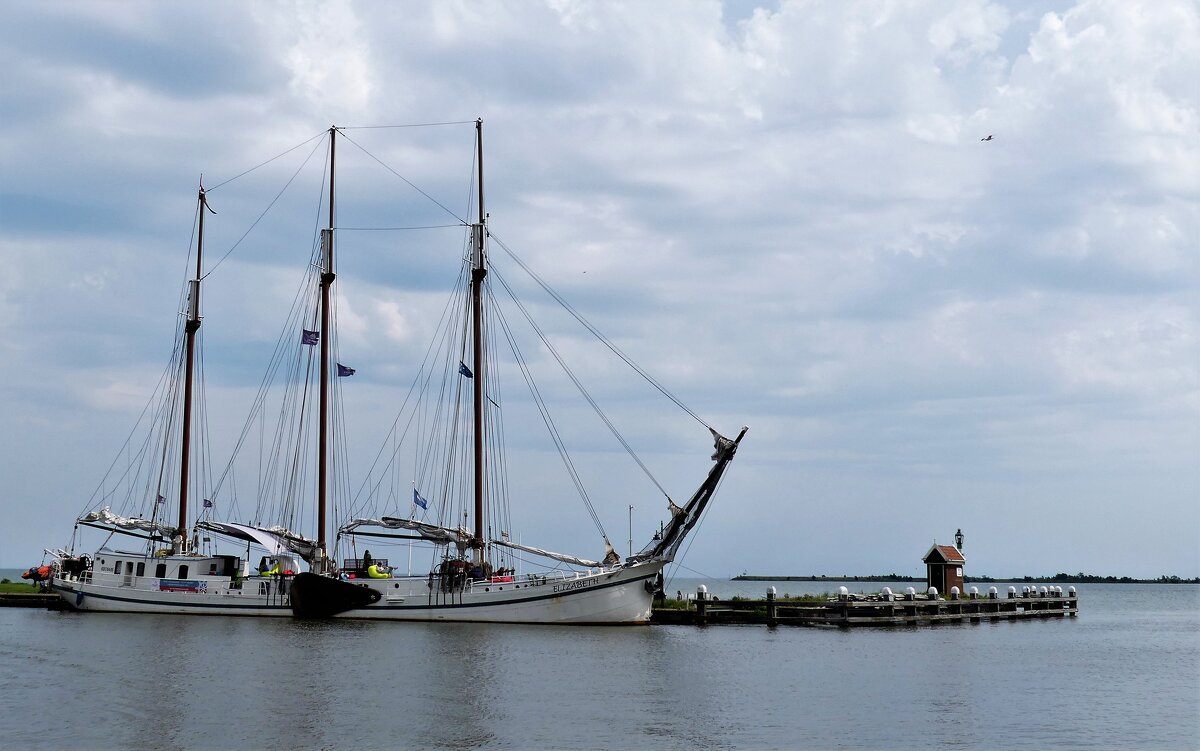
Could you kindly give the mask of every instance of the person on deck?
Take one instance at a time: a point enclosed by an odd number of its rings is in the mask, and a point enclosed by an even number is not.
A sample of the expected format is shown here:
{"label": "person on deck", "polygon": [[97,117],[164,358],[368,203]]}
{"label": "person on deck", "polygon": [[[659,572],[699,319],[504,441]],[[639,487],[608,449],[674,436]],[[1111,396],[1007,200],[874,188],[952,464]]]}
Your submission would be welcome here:
{"label": "person on deck", "polygon": [[369,550],[365,550],[363,556],[361,563],[361,568],[365,573],[373,565],[374,561],[372,556]]}

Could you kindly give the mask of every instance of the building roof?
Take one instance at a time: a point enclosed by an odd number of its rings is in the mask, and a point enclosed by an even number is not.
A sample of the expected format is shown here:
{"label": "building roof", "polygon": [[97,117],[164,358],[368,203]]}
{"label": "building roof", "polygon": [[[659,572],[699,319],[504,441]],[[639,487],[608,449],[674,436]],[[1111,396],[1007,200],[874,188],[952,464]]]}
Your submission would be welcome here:
{"label": "building roof", "polygon": [[937,545],[935,544],[923,558],[923,563],[966,563],[965,558],[957,548],[951,545]]}

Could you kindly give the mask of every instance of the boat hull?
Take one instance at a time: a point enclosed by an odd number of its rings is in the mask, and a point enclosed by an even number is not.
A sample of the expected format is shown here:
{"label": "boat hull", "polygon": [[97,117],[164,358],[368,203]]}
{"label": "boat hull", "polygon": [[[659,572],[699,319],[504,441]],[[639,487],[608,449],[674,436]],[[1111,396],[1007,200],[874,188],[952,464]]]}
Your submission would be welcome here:
{"label": "boat hull", "polygon": [[656,581],[665,561],[647,561],[630,567],[575,575],[531,575],[509,581],[490,581],[474,582],[454,592],[440,592],[435,579],[412,577],[337,582],[344,587],[368,589],[379,594],[378,600],[368,605],[340,610],[334,607],[323,609],[313,601],[318,595],[309,588],[315,576],[305,575],[294,581],[293,602],[305,604],[296,615],[368,620],[597,625],[649,624]]}
{"label": "boat hull", "polygon": [[121,578],[109,582],[104,576],[87,579],[65,576],[54,576],[49,585],[70,609],[84,611],[155,614],[223,615],[267,617],[292,617],[291,602],[286,592],[280,593],[281,581],[244,580],[241,587],[234,587],[228,578],[210,576],[211,581],[204,581],[204,591],[161,590],[158,580],[147,577],[134,577],[145,580],[126,585]]}

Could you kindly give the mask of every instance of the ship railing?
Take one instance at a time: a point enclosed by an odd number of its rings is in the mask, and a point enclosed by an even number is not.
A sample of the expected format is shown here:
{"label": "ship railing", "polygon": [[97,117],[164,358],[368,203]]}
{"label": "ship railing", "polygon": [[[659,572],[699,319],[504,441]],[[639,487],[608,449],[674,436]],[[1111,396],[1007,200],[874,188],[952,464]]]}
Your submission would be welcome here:
{"label": "ship railing", "polygon": [[539,586],[549,583],[557,583],[585,578],[596,575],[599,571],[592,569],[584,571],[565,571],[561,570],[549,571],[519,575],[496,576],[475,580],[468,580],[463,583],[463,589],[470,590],[476,588],[491,587],[499,585],[528,586]]}
{"label": "ship railing", "polygon": [[91,583],[92,579],[92,570],[88,569],[77,574],[61,570],[57,574],[58,578],[65,581],[83,583]]}
{"label": "ship railing", "polygon": [[514,578],[514,582],[518,583],[538,585],[553,582],[560,582],[580,579],[595,575],[601,572],[593,569],[583,571],[559,570],[530,573]]}

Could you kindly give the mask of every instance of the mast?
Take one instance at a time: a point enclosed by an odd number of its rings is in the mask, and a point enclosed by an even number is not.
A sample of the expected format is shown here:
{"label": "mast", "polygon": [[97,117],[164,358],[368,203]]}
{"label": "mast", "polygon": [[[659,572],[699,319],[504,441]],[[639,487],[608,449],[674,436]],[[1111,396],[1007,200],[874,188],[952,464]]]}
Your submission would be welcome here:
{"label": "mast", "polygon": [[475,550],[475,562],[480,565],[483,561],[484,535],[483,507],[484,503],[484,455],[483,410],[485,368],[482,330],[483,326],[482,283],[486,273],[484,253],[484,232],[485,222],[483,165],[482,119],[476,119],[478,174],[478,223],[472,226],[472,268],[471,283],[472,303],[474,391],[473,396],[474,430],[474,532],[471,545]]}
{"label": "mast", "polygon": [[320,331],[320,371],[318,447],[318,483],[317,534],[318,559],[323,559],[325,554],[328,474],[328,435],[330,348],[330,307],[331,287],[335,278],[334,267],[334,247],[333,234],[335,223],[335,159],[336,125],[329,128],[330,138],[329,161],[329,214],[328,227],[321,232],[321,262],[320,295],[321,320]]}
{"label": "mast", "polygon": [[190,461],[191,426],[195,349],[195,336],[201,324],[199,312],[205,213],[207,208],[205,192],[201,182],[198,193],[198,208],[199,212],[197,246],[196,270],[194,279],[190,280],[185,328],[185,374],[181,450],[180,479],[177,532],[182,540],[180,553],[186,551],[189,538],[187,520]]}

